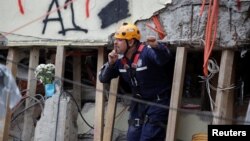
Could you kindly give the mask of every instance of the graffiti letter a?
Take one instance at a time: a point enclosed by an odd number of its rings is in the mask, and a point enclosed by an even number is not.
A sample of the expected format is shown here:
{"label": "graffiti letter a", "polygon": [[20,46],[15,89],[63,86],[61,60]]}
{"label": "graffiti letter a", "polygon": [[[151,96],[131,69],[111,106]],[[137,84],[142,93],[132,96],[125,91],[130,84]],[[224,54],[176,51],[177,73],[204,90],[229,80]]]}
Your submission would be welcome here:
{"label": "graffiti letter a", "polygon": [[[61,12],[60,12],[58,0],[52,0],[52,1],[47,12],[47,16],[46,17],[43,21],[44,25],[43,29],[42,34],[44,34],[47,26],[47,23],[51,21],[59,21],[62,29],[59,33],[63,34],[64,35],[65,35],[65,31],[62,19]],[[52,8],[55,3],[57,10],[58,18],[49,18],[50,13]]]}

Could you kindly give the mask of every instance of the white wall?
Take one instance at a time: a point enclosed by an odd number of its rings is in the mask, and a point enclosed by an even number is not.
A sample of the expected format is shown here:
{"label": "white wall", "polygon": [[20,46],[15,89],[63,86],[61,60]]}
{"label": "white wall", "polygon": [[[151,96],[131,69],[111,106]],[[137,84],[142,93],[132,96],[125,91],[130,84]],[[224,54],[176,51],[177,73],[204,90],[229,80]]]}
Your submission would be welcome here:
{"label": "white wall", "polygon": [[[86,12],[86,0],[72,0],[73,2],[68,5],[67,9],[59,8],[60,10],[62,22],[64,26],[65,35],[58,33],[63,30],[59,20],[55,21],[48,21],[46,29],[44,33],[42,33],[45,23],[42,21],[46,18],[46,14],[48,10],[50,5],[52,5],[51,11],[55,11],[50,13],[49,14],[48,19],[55,18],[59,18],[58,11],[55,10],[56,6],[55,2],[58,2],[60,6],[64,5],[66,0],[3,0],[0,5],[1,12],[0,13],[0,33],[3,32],[6,34],[2,34],[7,37],[9,41],[17,39],[20,40],[26,40],[31,38],[35,39],[44,38],[54,39],[73,40],[97,40],[106,41],[109,35],[115,31],[124,21],[129,22],[134,22],[140,19],[145,19],[151,17],[153,13],[159,10],[164,7],[166,3],[171,3],[172,0],[103,0],[89,0],[89,17],[87,17]],[[125,7],[124,11],[127,9],[127,12],[120,12],[120,15],[113,11],[113,8],[106,8],[107,11],[101,11],[109,4],[114,4],[118,11],[120,7]],[[74,28],[72,20],[74,20],[76,25],[83,29],[89,30],[87,33],[79,30],[65,31],[70,28]],[[13,36],[8,38],[11,34],[8,33],[21,34],[19,35],[32,36],[30,37],[25,37],[24,39],[17,36],[13,38]],[[102,21],[107,19],[110,24],[108,26],[102,27]],[[98,16],[99,12],[105,15],[103,19]],[[74,18],[73,18],[71,9],[74,11]],[[74,5],[72,9],[70,8],[71,4]],[[121,18],[116,21],[113,20],[117,18]],[[21,7],[23,8],[23,12],[21,12]],[[125,13],[125,17],[121,15]],[[33,36],[37,37],[39,38],[33,38]]]}

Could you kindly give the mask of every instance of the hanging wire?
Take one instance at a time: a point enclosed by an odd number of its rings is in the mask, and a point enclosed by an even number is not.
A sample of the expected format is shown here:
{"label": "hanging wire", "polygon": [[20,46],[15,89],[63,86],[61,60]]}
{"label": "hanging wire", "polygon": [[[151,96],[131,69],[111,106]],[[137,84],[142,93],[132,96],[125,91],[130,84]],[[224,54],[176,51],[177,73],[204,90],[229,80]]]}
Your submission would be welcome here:
{"label": "hanging wire", "polygon": [[94,129],[94,127],[89,124],[85,119],[82,114],[81,111],[80,107],[73,96],[69,91],[64,90],[66,93],[67,94],[72,98],[77,107],[78,112],[83,120],[87,125],[89,127],[92,129]]}
{"label": "hanging wire", "polygon": [[62,88],[60,85],[61,90],[60,88],[59,95],[57,108],[56,121],[55,133],[55,137],[54,140],[56,141],[57,139],[57,135],[58,125],[58,121],[60,110],[60,102],[62,94]]}
{"label": "hanging wire", "polygon": [[209,97],[210,103],[211,111],[214,111],[214,107],[216,106],[215,102],[212,98],[211,93],[211,89],[215,91],[218,91],[229,90],[237,88],[238,87],[233,84],[231,86],[224,88],[216,87],[212,85],[210,81],[214,76],[215,74],[219,72],[219,67],[215,59],[213,58],[208,60],[208,71],[209,73],[207,77],[203,76],[199,76],[202,80],[202,82],[205,82],[207,92]]}
{"label": "hanging wire", "polygon": [[208,69],[209,73],[207,77],[203,76],[199,76],[205,83],[207,92],[209,97],[210,103],[211,111],[215,111],[214,110],[215,103],[211,96],[211,92],[210,88],[211,88],[210,86],[214,87],[210,84],[210,79],[212,79],[213,78],[215,74],[219,72],[219,65],[218,67],[217,63],[215,59],[209,59],[208,62]]}
{"label": "hanging wire", "polygon": [[125,112],[126,109],[127,111],[128,106],[126,106],[115,116],[115,120],[116,119],[120,116]]}
{"label": "hanging wire", "polygon": [[33,107],[37,104],[39,104],[39,102],[37,102],[24,109],[12,118],[11,122],[15,121],[17,118],[18,117],[27,110]]}
{"label": "hanging wire", "polygon": [[[39,103],[40,106],[42,111],[43,111],[43,107],[44,99],[42,98],[43,101],[42,102],[38,99],[33,96],[27,95],[23,96],[23,97],[19,103],[13,108],[12,113],[14,113],[20,106],[20,104],[21,106],[23,102],[24,104],[25,99],[29,98],[36,101],[38,105]],[[36,105],[35,103],[34,107]]]}

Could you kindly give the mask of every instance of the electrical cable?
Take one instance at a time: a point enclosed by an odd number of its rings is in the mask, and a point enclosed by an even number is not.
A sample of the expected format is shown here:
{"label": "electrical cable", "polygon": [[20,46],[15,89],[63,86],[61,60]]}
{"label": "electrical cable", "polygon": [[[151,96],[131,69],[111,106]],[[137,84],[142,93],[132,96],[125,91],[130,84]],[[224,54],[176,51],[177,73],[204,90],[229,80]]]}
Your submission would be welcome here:
{"label": "electrical cable", "polygon": [[213,78],[215,74],[219,72],[219,67],[215,59],[213,58],[208,60],[208,66],[207,64],[209,74],[205,77],[206,76],[199,76],[205,83],[207,92],[210,100],[210,103],[211,111],[214,111],[214,106],[216,106],[215,102],[212,98],[211,94],[211,90],[210,89],[217,91],[224,90],[229,90],[238,88],[233,84],[231,86],[224,88],[216,87],[211,84],[210,79],[212,79]]}
{"label": "electrical cable", "polygon": [[121,111],[121,112],[118,113],[115,117],[115,119],[119,117],[121,114],[125,112],[125,111],[128,107],[129,106],[125,106]]}
{"label": "electrical cable", "polygon": [[33,99],[34,100],[38,102],[43,112],[43,106],[40,100],[39,100],[33,96],[27,95],[28,97]]}
{"label": "electrical cable", "polygon": [[29,109],[33,107],[34,106],[40,102],[37,102],[28,107],[23,110],[16,115],[16,116],[12,118],[11,122],[15,121],[17,118],[19,116],[24,112]]}
{"label": "electrical cable", "polygon": [[83,120],[87,125],[89,127],[92,129],[94,129],[94,127],[89,124],[83,116],[81,112],[81,110],[75,99],[71,93],[65,90],[64,90],[73,100],[77,107],[78,112]]}
{"label": "electrical cable", "polygon": [[[40,106],[42,111],[43,111],[43,109],[42,102],[36,98],[32,96],[26,95],[24,96],[23,96],[20,102],[13,108],[12,113],[13,113],[18,109],[19,105],[20,105],[25,102],[23,101],[28,98],[30,98],[38,102]],[[43,101],[44,103],[44,100]]]}
{"label": "electrical cable", "polygon": [[35,96],[39,96],[43,101],[44,103],[45,101],[44,96],[40,94],[36,94]]}
{"label": "electrical cable", "polygon": [[61,94],[59,94],[58,103],[57,112],[56,123],[55,132],[55,136],[54,140],[56,141],[57,139],[57,135],[58,125],[58,121],[60,110],[60,101],[62,94],[62,86],[59,93]]}
{"label": "electrical cable", "polygon": [[[94,129],[89,129],[89,130],[82,134],[78,134],[78,139],[88,139],[92,136],[93,137],[94,136],[93,133],[88,133],[90,132]],[[86,138],[86,136],[87,136],[87,137]]]}
{"label": "electrical cable", "polygon": [[214,110],[215,101],[212,99],[211,95],[210,84],[209,82],[211,78],[213,78],[214,75],[218,72],[219,72],[219,68],[215,60],[213,60],[209,59],[208,61],[208,65],[207,65],[209,73],[207,76],[199,76],[199,77],[204,80],[202,81],[205,81],[206,89],[209,97],[210,103],[210,105],[211,111],[215,111]]}

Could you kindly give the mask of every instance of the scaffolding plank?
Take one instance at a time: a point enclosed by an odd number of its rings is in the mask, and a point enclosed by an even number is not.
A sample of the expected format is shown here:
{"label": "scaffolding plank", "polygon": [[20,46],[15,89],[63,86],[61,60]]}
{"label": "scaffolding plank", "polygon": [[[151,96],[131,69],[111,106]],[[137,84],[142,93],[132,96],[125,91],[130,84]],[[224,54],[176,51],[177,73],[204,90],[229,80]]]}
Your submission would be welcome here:
{"label": "scaffolding plank", "polygon": [[180,107],[182,94],[183,90],[183,86],[185,73],[186,65],[187,53],[187,49],[184,47],[178,47],[176,53],[176,57],[175,64],[173,81],[172,88],[170,105],[168,121],[166,136],[166,141],[175,141],[175,134],[176,132],[178,111],[176,109]]}
{"label": "scaffolding plank", "polygon": [[246,114],[245,121],[245,125],[250,125],[250,102],[249,100],[248,107]]}
{"label": "scaffolding plank", "polygon": [[[28,81],[27,88],[28,90],[26,94],[28,96],[35,96],[36,92],[36,88],[37,82],[35,78],[34,71],[32,68],[36,68],[38,66],[39,60],[39,48],[32,48],[30,51],[29,63],[28,76]],[[29,140],[33,137],[34,129],[35,129],[34,124],[33,117],[34,109],[32,108],[30,109],[25,111],[24,116],[24,126],[22,134],[22,140]],[[33,103],[29,100],[31,99],[26,99],[25,104],[25,108],[28,108]]]}
{"label": "scaffolding plank", "polygon": [[9,48],[8,53],[6,64],[6,65],[11,71],[14,79],[16,78],[17,72],[17,64],[19,61],[19,49],[17,48]]}
{"label": "scaffolding plank", "polygon": [[[6,108],[5,113],[1,113],[4,115],[3,118],[0,118],[0,141],[7,141],[9,136],[9,129],[10,125],[11,113],[9,106],[9,95],[11,94],[7,94],[6,101],[5,110]],[[6,93],[6,92],[7,91],[3,92]]]}
{"label": "scaffolding plank", "polygon": [[[232,124],[232,120],[227,120],[223,119],[223,117],[225,118],[232,118],[233,114],[232,109],[233,111],[233,98],[234,96],[230,94],[230,90],[217,90],[216,97],[214,113],[215,117],[213,119],[213,124]],[[219,76],[218,81],[218,88],[227,88],[231,86],[232,77],[233,73],[234,52],[235,51],[229,50],[223,50],[222,53],[221,59]],[[222,118],[218,118],[221,117],[222,117]]]}
{"label": "scaffolding plank", "polygon": [[57,46],[56,58],[55,67],[55,76],[59,78],[55,78],[57,79],[60,79],[64,77],[64,73],[65,57],[65,47],[63,46]]}
{"label": "scaffolding plank", "polygon": [[[103,129],[103,124],[104,118],[103,120],[104,114],[104,97],[103,90],[104,88],[103,83],[100,82],[98,78],[97,76],[96,78],[96,89],[95,106],[95,116],[94,137],[94,141],[102,141]],[[98,53],[97,70],[97,75],[98,77],[98,72],[99,72],[104,63],[104,47],[99,47],[98,49]]]}
{"label": "scaffolding plank", "polygon": [[[11,112],[9,106],[9,94],[7,94],[6,101],[6,110],[4,114],[2,115],[5,115],[3,119],[0,119],[1,128],[0,129],[0,141],[3,141],[8,140],[9,134],[9,129],[11,116]],[[17,64],[19,60],[19,53],[18,55],[19,50],[16,48],[9,48],[6,63],[7,68],[9,68],[11,70],[13,78],[15,79],[17,74]]]}
{"label": "scaffolding plank", "polygon": [[113,130],[115,118],[116,107],[118,105],[116,104],[117,96],[116,96],[117,94],[119,82],[119,78],[118,78],[111,80],[110,91],[109,96],[107,109],[105,121],[104,135],[103,140],[106,141],[111,141],[112,139]]}

